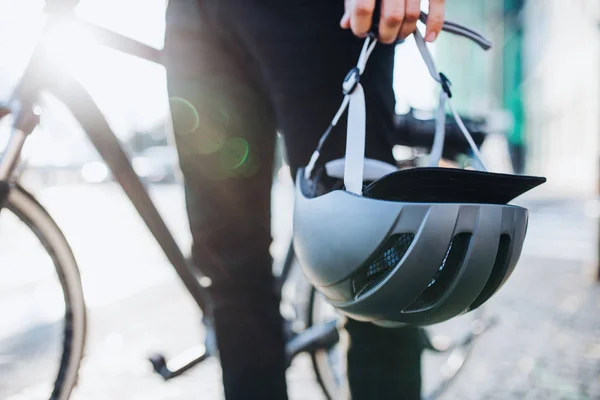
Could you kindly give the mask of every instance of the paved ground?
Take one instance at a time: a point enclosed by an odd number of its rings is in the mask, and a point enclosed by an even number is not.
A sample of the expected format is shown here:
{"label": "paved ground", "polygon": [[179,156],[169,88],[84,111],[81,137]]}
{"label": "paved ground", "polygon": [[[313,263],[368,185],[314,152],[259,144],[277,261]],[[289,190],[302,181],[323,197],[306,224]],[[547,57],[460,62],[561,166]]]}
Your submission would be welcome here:
{"label": "paved ground", "polygon": [[445,399],[600,399],[600,284],[593,282],[586,264],[578,261],[567,262],[550,259],[525,259],[513,276],[497,297],[489,302],[488,313],[499,317],[500,324],[483,337],[476,345],[473,357]]}
{"label": "paved ground", "polygon": [[[75,400],[116,399],[221,399],[218,363],[212,360],[176,380],[165,383],[151,373],[145,357],[157,350],[176,354],[199,343],[202,339],[198,316],[190,300],[177,283],[156,246],[118,190],[109,186],[46,189],[40,192],[42,200],[56,218],[71,242],[81,266],[90,314],[90,337]],[[597,203],[578,200],[560,200],[544,201],[524,199],[532,208],[530,227],[522,261],[511,279],[494,299],[489,302],[488,313],[499,318],[500,324],[478,342],[471,360],[444,399],[600,399],[600,285],[592,281],[594,257]],[[181,192],[178,187],[157,187],[153,192],[160,209],[182,245],[189,243]],[[299,357],[288,373],[291,398],[317,400],[322,398],[306,358]],[[275,233],[285,239],[289,222],[288,193],[278,193],[275,208],[276,216]],[[20,241],[3,222],[0,243],[7,254],[17,254]],[[2,380],[2,366],[13,365],[0,357],[0,393],[20,385],[18,379]],[[1,280],[25,281],[32,274],[13,272],[7,275],[0,265]],[[0,310],[5,315],[20,315],[13,301],[4,309],[0,294]],[[10,400],[37,398],[30,391],[22,390]],[[286,243],[283,238],[274,247],[278,254]],[[1,255],[2,265],[15,258],[8,255]],[[35,265],[31,261],[20,265]]]}

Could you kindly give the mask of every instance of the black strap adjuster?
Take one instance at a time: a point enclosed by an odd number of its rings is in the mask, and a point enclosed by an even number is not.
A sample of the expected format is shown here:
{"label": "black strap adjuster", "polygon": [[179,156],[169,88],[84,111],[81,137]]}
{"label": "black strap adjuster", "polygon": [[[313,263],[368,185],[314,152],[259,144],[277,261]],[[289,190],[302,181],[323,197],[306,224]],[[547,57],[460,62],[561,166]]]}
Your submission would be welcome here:
{"label": "black strap adjuster", "polygon": [[358,85],[360,81],[360,72],[359,68],[355,66],[349,71],[344,79],[342,86],[343,94],[346,95],[352,94]]}
{"label": "black strap adjuster", "polygon": [[448,96],[448,98],[452,98],[452,93],[450,87],[451,87],[451,83],[450,81],[444,74],[440,72],[439,74],[441,82],[440,81],[443,90]]}

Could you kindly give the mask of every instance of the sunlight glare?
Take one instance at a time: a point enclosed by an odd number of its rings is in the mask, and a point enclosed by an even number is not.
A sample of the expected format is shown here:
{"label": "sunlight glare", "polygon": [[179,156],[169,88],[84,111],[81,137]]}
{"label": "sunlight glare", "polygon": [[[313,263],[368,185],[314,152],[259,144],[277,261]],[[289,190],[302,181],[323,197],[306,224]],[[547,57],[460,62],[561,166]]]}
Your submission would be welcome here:
{"label": "sunlight glare", "polygon": [[43,39],[45,55],[52,64],[68,70],[73,73],[84,68],[93,68],[90,56],[95,48],[97,48],[97,41],[93,34],[82,25],[73,20],[68,19],[56,24],[49,29]]}

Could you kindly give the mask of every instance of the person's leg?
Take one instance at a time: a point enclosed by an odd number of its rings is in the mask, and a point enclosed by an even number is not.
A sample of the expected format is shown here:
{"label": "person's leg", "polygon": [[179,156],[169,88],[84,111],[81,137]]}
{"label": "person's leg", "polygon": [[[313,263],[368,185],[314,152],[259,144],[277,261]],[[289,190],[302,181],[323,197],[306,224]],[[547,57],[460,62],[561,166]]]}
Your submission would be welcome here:
{"label": "person's leg", "polygon": [[269,248],[271,242],[270,221],[270,199],[274,145],[276,133],[274,117],[271,106],[242,47],[228,39],[226,29],[212,8],[213,1],[171,0],[167,12],[165,55],[171,110],[181,168],[184,176],[187,208],[193,241],[192,252],[194,262],[211,281],[210,294],[214,304],[212,312],[223,375],[225,395],[228,400],[251,399],[286,399],[283,323],[279,310],[279,300],[271,273],[272,263]]}
{"label": "person's leg", "polygon": [[[233,27],[237,28],[238,40],[245,43],[251,53],[258,61],[271,91],[278,118],[278,126],[285,138],[288,158],[292,171],[307,164],[322,133],[332,119],[342,100],[341,86],[345,75],[356,63],[363,41],[340,29],[338,23],[343,11],[343,1],[300,0],[267,2],[259,0],[221,0],[219,4]],[[390,329],[351,320],[345,325],[351,339],[348,354],[348,373],[350,380],[350,392],[353,400],[382,399],[419,399],[421,387],[420,362],[421,352],[419,330],[414,328]],[[392,84],[393,78],[394,46],[378,45],[369,62],[362,80],[367,100],[367,156],[394,163],[388,137],[393,131],[394,96]],[[322,155],[328,159],[342,157],[345,149],[345,118],[331,135]]]}
{"label": "person's leg", "polygon": [[386,400],[415,400],[421,398],[421,332],[419,328],[384,328],[368,323],[347,319],[345,328],[350,338],[347,357],[347,368],[350,393],[353,400],[381,399]]}

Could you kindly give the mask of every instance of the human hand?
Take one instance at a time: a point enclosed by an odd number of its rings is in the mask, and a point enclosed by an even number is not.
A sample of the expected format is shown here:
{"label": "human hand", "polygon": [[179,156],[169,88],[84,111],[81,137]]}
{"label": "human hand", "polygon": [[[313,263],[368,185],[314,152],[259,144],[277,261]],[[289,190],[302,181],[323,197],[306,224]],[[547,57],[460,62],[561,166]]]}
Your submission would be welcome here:
{"label": "human hand", "polygon": [[[398,39],[404,39],[414,32],[420,15],[421,0],[381,0],[381,14],[379,18],[378,40],[383,43],[393,43]],[[365,37],[371,28],[376,0],[345,0],[345,12],[340,22],[342,29],[351,29],[354,34],[359,37]],[[444,14],[445,0],[429,0],[429,8],[425,40],[430,42],[434,42],[442,28],[444,20]]]}

